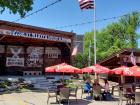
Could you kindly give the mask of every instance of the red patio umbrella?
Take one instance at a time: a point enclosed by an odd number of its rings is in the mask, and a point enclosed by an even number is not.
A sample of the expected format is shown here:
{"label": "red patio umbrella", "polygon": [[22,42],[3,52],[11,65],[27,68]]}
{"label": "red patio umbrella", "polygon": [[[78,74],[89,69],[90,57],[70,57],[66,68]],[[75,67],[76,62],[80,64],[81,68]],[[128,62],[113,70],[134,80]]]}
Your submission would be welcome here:
{"label": "red patio umbrella", "polygon": [[107,68],[98,64],[95,64],[94,67],[94,72],[98,74],[109,74],[110,70],[110,69]]}
{"label": "red patio umbrella", "polygon": [[72,66],[65,63],[63,63],[53,66],[45,68],[45,72],[53,71],[56,72],[62,72],[63,74],[63,81],[64,79],[64,73],[78,73],[76,74],[81,73],[83,72],[78,68]]}
{"label": "red patio umbrella", "polygon": [[65,63],[62,64],[64,65],[58,65],[57,70],[56,68],[56,72],[70,73],[82,73],[82,70],[73,66],[69,65]]}
{"label": "red patio umbrella", "polygon": [[45,68],[45,72],[56,72],[56,68],[57,69],[59,65],[63,65],[63,63],[60,64],[48,67]]}
{"label": "red patio umbrella", "polygon": [[[127,73],[128,70],[129,72],[129,67],[123,66],[116,68],[111,70],[110,72],[111,74],[124,75],[124,73]],[[125,72],[125,71],[126,71],[126,72]]]}
{"label": "red patio umbrella", "polygon": [[98,64],[94,64],[96,65],[88,67],[82,69],[82,72],[92,73],[96,72],[94,73],[101,74],[108,74],[110,71],[111,70],[107,68]]}
{"label": "red patio umbrella", "polygon": [[69,65],[65,63],[62,63],[60,64],[48,67],[45,68],[45,72],[57,72],[70,73],[80,73],[78,74],[82,73],[82,70],[73,66]]}
{"label": "red patio umbrella", "polygon": [[91,67],[86,67],[82,69],[82,72],[85,73],[93,73],[94,69],[93,71],[94,67],[95,66],[89,66]]}
{"label": "red patio umbrella", "polygon": [[140,68],[137,66],[130,67],[130,68],[125,66],[121,66],[121,67],[116,68],[111,71],[112,72],[115,74],[127,76],[140,76]]}
{"label": "red patio umbrella", "polygon": [[124,83],[124,76],[132,76],[133,74],[133,73],[130,69],[130,68],[125,66],[121,66],[121,67],[116,68],[112,70],[111,71],[112,75],[113,74],[121,75],[121,83]]}
{"label": "red patio umbrella", "polygon": [[134,67],[130,67],[130,74],[129,72],[128,76],[133,76],[140,77],[140,67],[136,66],[132,66]]}

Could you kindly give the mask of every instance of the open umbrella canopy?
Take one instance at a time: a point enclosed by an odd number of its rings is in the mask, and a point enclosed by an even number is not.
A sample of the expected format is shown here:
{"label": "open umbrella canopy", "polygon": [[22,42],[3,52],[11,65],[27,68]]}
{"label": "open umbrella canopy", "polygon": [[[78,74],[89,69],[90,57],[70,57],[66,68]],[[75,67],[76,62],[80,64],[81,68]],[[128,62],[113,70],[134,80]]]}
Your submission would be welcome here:
{"label": "open umbrella canopy", "polygon": [[116,68],[111,70],[110,72],[111,74],[124,75],[124,73],[128,74],[126,73],[130,70],[129,67],[123,66],[120,67]]}
{"label": "open umbrella canopy", "polygon": [[78,68],[72,66],[65,63],[62,64],[64,65],[59,65],[57,69],[56,68],[56,72],[60,72],[73,73],[80,73],[81,72],[82,74],[82,71]]}
{"label": "open umbrella canopy", "polygon": [[57,69],[59,65],[63,65],[65,63],[62,63],[60,64],[48,67],[45,68],[45,72],[57,72],[55,70]]}
{"label": "open umbrella canopy", "polygon": [[54,66],[52,66],[45,68],[45,72],[49,72],[54,70],[54,72],[58,72],[69,73],[82,73],[82,71],[80,69],[73,66],[69,65],[65,63],[62,63]]}
{"label": "open umbrella canopy", "polygon": [[110,69],[107,68],[98,64],[95,64],[94,67],[95,67],[94,72],[98,74],[109,74],[110,70]]}
{"label": "open umbrella canopy", "polygon": [[134,67],[130,67],[130,74],[131,72],[130,76],[133,76],[140,77],[140,67],[136,66],[132,66]]}
{"label": "open umbrella canopy", "polygon": [[140,68],[137,66],[130,67],[130,68],[125,66],[121,66],[121,67],[116,68],[111,71],[112,72],[115,74],[127,76],[140,76]]}
{"label": "open umbrella canopy", "polygon": [[91,67],[86,67],[82,69],[82,72],[85,73],[93,73],[94,71],[94,66],[89,66]]}
{"label": "open umbrella canopy", "polygon": [[111,70],[107,68],[98,64],[94,64],[96,65],[88,67],[82,69],[83,74],[84,72],[88,73],[92,73],[103,74],[108,74],[110,71]]}

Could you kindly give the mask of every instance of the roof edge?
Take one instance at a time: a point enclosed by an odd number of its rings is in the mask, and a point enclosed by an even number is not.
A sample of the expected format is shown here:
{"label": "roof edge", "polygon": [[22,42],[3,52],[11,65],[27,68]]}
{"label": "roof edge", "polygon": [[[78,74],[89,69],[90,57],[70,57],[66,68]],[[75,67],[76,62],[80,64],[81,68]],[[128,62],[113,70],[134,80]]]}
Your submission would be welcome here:
{"label": "roof edge", "polygon": [[71,36],[76,35],[76,33],[63,31],[59,30],[51,29],[43,27],[35,26],[23,24],[19,23],[11,22],[3,20],[0,20],[0,24],[2,24],[14,26],[18,26],[24,28],[28,28],[36,30],[39,30],[46,31],[58,34],[58,33],[61,34],[65,34]]}
{"label": "roof edge", "polygon": [[121,49],[121,50],[115,53],[114,53],[108,57],[105,58],[99,61],[98,64],[100,64],[116,56],[117,56],[118,53],[119,55],[124,52],[127,51],[132,51],[136,52],[136,50],[140,50],[140,49],[135,49],[137,48],[133,49],[135,48],[124,48],[126,49]]}

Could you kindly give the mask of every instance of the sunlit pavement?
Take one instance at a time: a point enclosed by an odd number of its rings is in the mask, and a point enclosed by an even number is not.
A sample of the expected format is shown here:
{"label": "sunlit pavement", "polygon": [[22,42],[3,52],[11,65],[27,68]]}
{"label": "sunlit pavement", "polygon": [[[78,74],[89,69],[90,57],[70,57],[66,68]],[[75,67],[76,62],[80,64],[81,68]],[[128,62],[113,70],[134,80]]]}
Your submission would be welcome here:
{"label": "sunlit pavement", "polygon": [[[23,92],[21,93],[12,93],[0,94],[0,105],[47,105],[47,93],[43,92]],[[118,105],[118,101],[97,101],[84,99],[84,97],[88,96],[85,94],[83,97],[83,99],[79,98],[81,97],[81,92],[79,89],[78,94],[78,102],[75,101],[75,98],[70,98],[70,105]],[[55,102],[57,100],[54,98],[50,98],[49,105],[60,105]],[[127,102],[123,102],[123,105],[127,104],[125,103]]]}

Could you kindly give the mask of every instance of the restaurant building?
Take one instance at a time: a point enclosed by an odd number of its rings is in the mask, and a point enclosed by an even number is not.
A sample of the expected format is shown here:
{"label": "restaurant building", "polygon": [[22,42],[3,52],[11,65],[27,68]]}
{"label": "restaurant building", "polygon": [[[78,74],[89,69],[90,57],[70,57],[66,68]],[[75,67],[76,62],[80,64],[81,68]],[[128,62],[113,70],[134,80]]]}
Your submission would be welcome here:
{"label": "restaurant building", "polygon": [[6,21],[1,21],[0,19],[0,75],[42,75],[44,72],[44,68],[53,65],[58,64],[63,62],[70,63],[71,63],[71,53],[73,45],[73,41],[75,34],[70,32],[67,32],[56,30],[44,28],[33,26],[15,23]]}
{"label": "restaurant building", "polygon": [[[135,58],[135,62],[137,66],[140,66],[140,49],[122,49],[122,50],[114,54],[113,54],[110,56],[106,58],[100,62],[97,63],[103,66],[107,67],[111,69],[117,68],[123,66],[131,67],[135,65],[132,63],[132,59],[134,60]],[[140,77],[138,77],[135,79],[134,77],[130,76],[124,76],[125,80],[125,83],[133,83],[134,81],[139,84],[140,84]],[[111,80],[115,80],[117,83],[118,79],[120,79],[120,75],[109,75],[109,79]]]}
{"label": "restaurant building", "polygon": [[133,57],[135,58],[136,65],[139,66],[140,66],[140,49],[122,49],[124,50],[120,50],[119,52],[113,54],[99,62],[98,63],[103,66],[107,67],[111,69],[116,68],[122,66],[126,66],[130,67],[134,65],[133,64],[131,60],[132,56]]}

